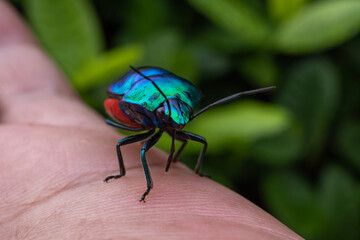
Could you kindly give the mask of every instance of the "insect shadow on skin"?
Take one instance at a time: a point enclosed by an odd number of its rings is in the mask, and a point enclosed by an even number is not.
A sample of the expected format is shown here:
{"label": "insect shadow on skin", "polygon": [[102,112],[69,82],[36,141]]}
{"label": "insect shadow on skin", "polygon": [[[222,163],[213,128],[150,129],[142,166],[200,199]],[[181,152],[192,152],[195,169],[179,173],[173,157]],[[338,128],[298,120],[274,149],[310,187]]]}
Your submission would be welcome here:
{"label": "insect shadow on skin", "polygon": [[[147,188],[141,197],[140,201],[144,202],[152,187],[153,183],[145,154],[148,150],[156,144],[165,131],[172,139],[171,148],[165,170],[167,172],[171,163],[177,161],[188,140],[196,141],[203,144],[202,150],[198,158],[195,168],[195,173],[201,176],[210,176],[200,172],[207,147],[207,143],[205,138],[190,132],[182,131],[182,129],[187,123],[195,118],[202,113],[213,107],[233,100],[245,95],[249,95],[272,90],[275,86],[257,89],[238,93],[221,99],[205,107],[193,115],[193,110],[201,99],[202,95],[200,91],[190,82],[164,69],[156,67],[144,67],[136,68],[129,66],[132,70],[109,86],[107,93],[109,98],[105,100],[104,105],[107,112],[116,122],[108,119],[105,122],[110,125],[124,130],[137,132],[142,131],[147,131],[147,132],[127,137],[120,139],[116,145],[120,174],[106,177],[104,181],[106,182],[111,179],[116,179],[124,176],[126,172],[120,147],[129,144],[137,142],[146,141],[141,150],[141,159],[147,183]],[[175,154],[175,139],[182,143]]]}

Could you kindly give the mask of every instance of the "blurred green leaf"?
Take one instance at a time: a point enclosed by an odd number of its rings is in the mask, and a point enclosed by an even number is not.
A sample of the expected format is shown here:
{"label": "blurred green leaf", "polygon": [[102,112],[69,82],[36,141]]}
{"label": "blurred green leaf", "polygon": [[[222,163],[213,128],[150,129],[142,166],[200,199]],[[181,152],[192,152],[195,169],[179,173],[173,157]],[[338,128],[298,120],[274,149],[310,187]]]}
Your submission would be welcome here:
{"label": "blurred green leaf", "polygon": [[273,173],[263,180],[263,191],[265,194],[265,200],[267,204],[276,217],[278,217],[281,221],[286,222],[289,227],[306,239],[315,239],[314,236],[319,236],[324,226],[324,216],[316,198],[315,192],[309,183],[304,178],[299,176],[294,173]]}
{"label": "blurred green leaf", "polygon": [[238,52],[248,50],[249,48],[247,45],[240,41],[236,38],[231,33],[220,28],[215,28],[211,26],[202,30],[202,31],[195,35],[195,41],[197,46],[215,51],[222,53],[228,57],[232,54]]}
{"label": "blurred green leaf", "polygon": [[168,29],[158,33],[148,40],[145,44],[145,55],[141,62],[143,65],[150,66],[158,66],[166,69],[188,80],[193,82],[196,80],[197,72],[197,66],[194,57],[191,52],[188,48],[183,41],[182,36],[176,31]]}
{"label": "blurred green leaf", "polygon": [[302,124],[304,131],[304,141],[306,153],[307,155],[309,150],[313,155],[317,155],[321,149],[333,116],[337,106],[339,91],[338,76],[334,65],[325,59],[316,58],[301,62],[293,66],[289,73],[285,77],[286,81],[279,94],[279,102],[293,112],[296,119]]}
{"label": "blurred green leaf", "polygon": [[267,203],[273,212],[280,220],[286,222],[294,230],[307,239],[359,239],[360,210],[357,197],[357,187],[353,178],[344,170],[336,166],[332,166],[324,169],[321,175],[319,186],[319,191],[311,186],[304,178],[292,173],[270,174],[263,182],[264,196]]}
{"label": "blurred green leaf", "polygon": [[194,54],[191,51],[191,50],[186,47],[185,47],[182,52],[181,50],[176,53],[172,66],[168,69],[173,69],[174,72],[178,75],[192,82],[193,83],[197,82],[198,76],[198,69]]}
{"label": "blurred green leaf", "polygon": [[349,122],[345,124],[340,128],[338,138],[338,142],[340,150],[344,156],[348,159],[357,170],[360,171],[360,123],[358,122]]}
{"label": "blurred green leaf", "polygon": [[266,164],[273,167],[280,165],[287,165],[293,163],[297,160],[299,160],[301,155],[300,152],[302,149],[302,145],[301,136],[297,130],[292,128],[285,131],[276,134],[271,136],[267,136],[259,139],[251,144],[250,155],[255,158],[258,162]]}
{"label": "blurred green leaf", "polygon": [[[277,106],[260,102],[246,100],[241,102],[228,105],[213,109],[212,110],[201,115],[190,124],[188,129],[193,130],[198,134],[204,136],[212,147],[209,151],[219,151],[229,145],[233,146],[233,141],[242,141],[251,142],[262,137],[268,136],[284,130],[288,128],[290,124],[290,116],[285,110]],[[235,151],[240,149],[232,149]]]}
{"label": "blurred green leaf", "polygon": [[337,166],[330,166],[323,171],[320,184],[320,204],[326,217],[326,229],[321,239],[342,239],[355,240],[360,239],[360,207],[357,197],[355,180],[350,176],[348,172]]}
{"label": "blurred green leaf", "polygon": [[207,48],[202,46],[197,46],[192,48],[192,50],[195,56],[197,62],[197,66],[201,69],[201,75],[205,78],[210,76],[214,78],[219,77],[226,72],[229,68],[231,64],[226,55],[222,55],[221,53],[215,51],[211,48]]}
{"label": "blurred green leaf", "polygon": [[120,76],[129,70],[129,66],[139,61],[142,55],[142,47],[138,45],[130,45],[132,46],[119,47],[106,52],[96,57],[89,61],[84,65],[72,76],[73,82],[76,88],[80,90],[84,90],[98,86],[103,83],[103,82]]}
{"label": "blurred green leaf", "polygon": [[79,0],[75,1],[71,0],[30,0],[25,2],[25,9],[29,19],[40,41],[59,64],[67,74],[71,75],[79,69],[83,64],[92,59],[99,54],[102,49],[102,36],[97,18],[91,4],[86,0]]}
{"label": "blurred green leaf", "polygon": [[277,22],[282,22],[293,16],[295,14],[303,7],[304,7],[309,0],[267,0],[268,10],[270,17]]}
{"label": "blurred green leaf", "polygon": [[132,0],[128,2],[128,7],[126,12],[124,13],[123,20],[126,24],[124,24],[127,32],[138,41],[140,41],[152,36],[154,32],[158,32],[162,29],[168,24],[168,20],[170,13],[169,7],[168,6],[169,2],[165,0],[154,0],[150,1],[138,0]]}
{"label": "blurred green leaf", "polygon": [[277,48],[282,51],[288,53],[307,53],[321,50],[336,46],[356,35],[360,30],[360,1],[354,1],[321,1],[309,5],[281,26],[280,27],[275,35],[274,42]]}
{"label": "blurred green leaf", "polygon": [[355,38],[355,39],[346,44],[343,49],[342,54],[339,58],[345,66],[343,66],[344,70],[346,68],[354,71],[358,74],[355,75],[360,75],[360,68],[358,67],[360,64],[360,38]]}
{"label": "blurred green leaf", "polygon": [[170,65],[167,61],[172,61],[177,54],[177,52],[181,44],[181,35],[177,31],[171,30],[165,30],[159,33],[158,33],[146,42],[145,47],[146,52],[143,61],[144,63],[148,63],[151,67],[151,65],[157,66],[161,66],[165,68],[169,67]]}
{"label": "blurred green leaf", "polygon": [[206,0],[188,0],[195,8],[209,18],[215,23],[226,30],[236,35],[240,39],[246,41],[250,46],[263,44],[269,33],[269,27],[264,19],[250,8],[247,4],[242,1],[228,0],[214,0],[210,1]]}
{"label": "blurred green leaf", "polygon": [[[350,71],[346,71],[346,73],[341,76],[343,80],[341,83],[342,84],[341,89],[342,94],[341,98],[341,102],[338,104],[342,107],[337,111],[337,115],[344,119],[348,117],[353,118],[360,112],[360,94],[358,94],[360,91],[360,82],[358,76],[360,76],[356,73],[354,73],[350,68]],[[342,62],[342,63],[346,65],[346,62]],[[360,70],[359,68],[359,72],[360,74]],[[356,117],[360,117],[359,115]]]}
{"label": "blurred green leaf", "polygon": [[251,80],[256,83],[256,85],[261,87],[265,86],[276,85],[278,74],[278,70],[275,61],[271,55],[265,54],[258,54],[245,58],[240,64],[240,68],[245,75]]}

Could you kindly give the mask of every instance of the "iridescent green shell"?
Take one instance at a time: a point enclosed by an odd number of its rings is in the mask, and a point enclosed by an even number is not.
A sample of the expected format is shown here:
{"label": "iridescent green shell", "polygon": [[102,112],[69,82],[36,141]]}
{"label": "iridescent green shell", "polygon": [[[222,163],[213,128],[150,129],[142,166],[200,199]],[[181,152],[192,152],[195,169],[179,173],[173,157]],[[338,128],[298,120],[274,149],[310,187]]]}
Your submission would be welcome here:
{"label": "iridescent green shell", "polygon": [[[171,111],[171,118],[177,125],[185,125],[189,120],[193,110],[200,100],[202,95],[200,91],[192,84],[188,81],[160,68],[147,67],[137,69],[143,74],[151,79],[161,90],[170,101]],[[128,104],[141,105],[146,111],[155,112],[160,107],[165,107],[165,115],[168,116],[169,112],[165,99],[162,95],[156,88],[153,83],[139,74],[131,70],[130,72],[110,86],[108,91],[112,96],[116,95],[118,99]],[[153,119],[153,121],[157,126],[162,121],[159,119]],[[131,119],[133,117],[137,118],[140,116],[127,116]],[[127,115],[134,115],[133,111]],[[150,118],[156,118],[155,115]],[[137,106],[137,111],[140,111]]]}

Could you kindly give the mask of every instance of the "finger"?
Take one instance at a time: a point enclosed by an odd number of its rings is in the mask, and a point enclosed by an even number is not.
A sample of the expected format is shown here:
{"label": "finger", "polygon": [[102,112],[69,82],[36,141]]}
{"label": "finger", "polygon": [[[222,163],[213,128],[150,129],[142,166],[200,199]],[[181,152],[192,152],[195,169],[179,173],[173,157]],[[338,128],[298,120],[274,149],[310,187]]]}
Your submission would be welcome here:
{"label": "finger", "polygon": [[[150,235],[155,237],[158,233],[185,239],[191,239],[200,234],[205,239],[233,239],[234,235],[241,239],[301,239],[297,235],[268,214],[245,199],[222,186],[206,178],[202,178],[175,163],[168,173],[164,173],[166,159],[165,155],[153,150],[148,157],[154,184],[146,203],[139,203],[139,198],[146,188],[146,183],[140,161],[129,161],[129,158],[139,158],[139,155],[124,155],[128,175],[118,180],[106,183],[102,181],[114,165],[116,157],[112,139],[99,132],[81,130],[77,129],[67,130],[72,133],[72,139],[60,140],[70,134],[53,127],[42,127],[33,134],[30,127],[23,127],[3,131],[1,135],[7,138],[13,135],[23,134],[22,138],[11,146],[9,142],[2,145],[9,149],[18,149],[18,151],[0,151],[5,153],[4,158],[14,160],[2,165],[0,172],[1,183],[0,208],[1,212],[0,219],[0,235],[12,234],[15,226],[22,224],[26,227],[18,227],[19,236],[31,234],[51,234],[55,240],[65,233],[77,234],[95,236],[106,234],[109,238],[130,237],[143,239]],[[38,154],[31,156],[21,155],[29,148]],[[51,137],[47,140],[47,147],[40,139],[50,133]],[[30,136],[35,137],[31,146],[25,145]],[[71,227],[82,225],[80,229]],[[185,235],[188,233],[197,233],[194,235]],[[37,235],[30,237],[36,239]],[[25,228],[32,225],[31,229]]]}
{"label": "finger", "polygon": [[[119,137],[117,133],[113,131],[106,132],[90,129],[83,129],[75,127],[60,128],[52,126],[8,125],[0,125],[0,183],[0,219],[0,224],[13,216],[22,212],[28,207],[56,195],[63,189],[69,189],[94,181],[104,184],[103,180],[108,176],[119,172],[119,167],[115,147]],[[122,147],[122,152],[125,162],[125,166],[128,173],[135,169],[139,169],[138,177],[141,188],[145,186],[145,182],[140,157],[141,144],[137,143]],[[151,167],[161,165],[162,173],[164,173],[166,154],[152,148],[147,154],[147,158],[151,163]]]}
{"label": "finger", "polygon": [[243,239],[294,240],[302,238],[261,209],[239,195],[212,181],[192,174],[185,174],[180,169],[169,174],[164,174],[162,169],[154,169],[154,175],[158,176],[155,187],[148,198],[146,203],[140,203],[137,196],[143,191],[138,176],[141,172],[137,169],[130,172],[126,178],[117,181],[110,185],[95,181],[87,184],[70,189],[64,189],[61,193],[47,199],[45,203],[35,204],[27,211],[5,222],[0,233],[8,240],[13,233],[14,226],[25,226],[23,227],[15,227],[19,236],[25,235],[32,239],[42,238],[60,239],[65,235],[81,236],[85,239],[108,239]]}
{"label": "finger", "polygon": [[[175,234],[181,238],[194,238],[197,233],[206,239],[214,237],[218,239],[232,239],[234,235],[241,239],[301,239],[297,235],[268,214],[237,194],[208,179],[197,176],[179,163],[174,164],[168,174],[164,173],[166,155],[158,151],[150,151],[147,156],[155,185],[145,204],[138,201],[146,186],[143,171],[139,159],[140,144],[135,144],[124,148],[124,157],[128,175],[116,181],[105,183],[101,180],[116,167],[116,156],[113,146],[117,138],[115,133],[108,134],[98,131],[73,128],[60,129],[56,127],[12,126],[1,126],[0,159],[0,205],[0,235],[13,234],[14,229],[19,229],[18,236],[33,234],[43,235],[50,234],[56,239],[66,233],[77,234],[83,229],[82,235],[90,234],[92,239],[97,234],[105,234],[111,238],[117,238],[121,235],[141,239],[150,234],[154,237],[159,234]],[[195,235],[182,235],[190,232],[196,233]],[[31,149],[32,155],[24,154]],[[81,229],[71,228],[82,225]],[[83,219],[93,219],[89,223]],[[91,234],[88,229],[94,230]],[[165,230],[162,226],[168,226]]]}
{"label": "finger", "polygon": [[33,123],[37,123],[59,125],[69,125],[94,126],[98,127],[104,125],[101,118],[82,104],[67,82],[64,76],[47,56],[42,52],[25,24],[14,10],[5,2],[0,0],[0,109],[0,122]]}

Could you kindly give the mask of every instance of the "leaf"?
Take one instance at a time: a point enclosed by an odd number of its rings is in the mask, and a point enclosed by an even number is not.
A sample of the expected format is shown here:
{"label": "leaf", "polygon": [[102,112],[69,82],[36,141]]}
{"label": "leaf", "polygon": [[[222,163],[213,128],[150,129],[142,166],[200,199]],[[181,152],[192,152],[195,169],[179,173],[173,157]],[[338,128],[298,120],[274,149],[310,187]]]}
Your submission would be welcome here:
{"label": "leaf", "polygon": [[344,126],[340,128],[339,132],[338,141],[340,150],[349,162],[350,161],[353,166],[360,172],[360,123],[358,122],[349,122],[345,124],[344,125]]}
{"label": "leaf", "polygon": [[222,77],[229,69],[231,65],[231,63],[229,59],[228,60],[228,55],[221,53],[223,52],[214,51],[214,49],[205,47],[200,43],[199,44],[199,45],[193,47],[192,49],[198,66],[201,70],[200,71],[203,79],[214,78],[214,79]]}
{"label": "leaf", "polygon": [[[341,54],[342,54],[339,58],[342,62],[345,65],[342,67],[348,71],[349,68],[353,70],[357,76],[358,75],[360,74],[360,70],[358,67],[360,64],[360,38],[355,38],[355,39],[351,41],[345,45]],[[357,81],[358,80],[356,75],[355,77]],[[350,74],[352,74],[351,71]]]}
{"label": "leaf", "polygon": [[321,208],[320,208],[314,191],[309,183],[304,178],[293,173],[273,173],[263,180],[263,190],[266,203],[269,207],[274,215],[287,224],[292,229],[307,239],[314,239],[314,236],[318,235],[323,228],[324,218]]}
{"label": "leaf", "polygon": [[142,54],[142,48],[138,45],[131,45],[128,46],[116,48],[102,54],[83,65],[72,77],[73,83],[77,88],[81,90],[85,90],[96,87],[105,81],[111,79],[118,77],[122,74],[129,70],[129,65],[133,64],[139,60]]}
{"label": "leaf", "polygon": [[265,201],[272,211],[281,221],[286,222],[288,226],[307,239],[359,239],[360,232],[358,227],[360,223],[360,208],[356,184],[354,179],[344,170],[336,166],[327,166],[321,173],[319,187],[315,188],[311,186],[304,178],[294,173],[273,173],[263,180],[263,191],[265,194]]}
{"label": "leaf", "polygon": [[67,74],[71,75],[79,69],[84,63],[98,55],[102,49],[102,37],[97,17],[90,3],[86,0],[79,0],[75,1],[71,0],[32,0],[30,1],[25,1],[25,9],[31,24],[35,31],[40,41],[49,52],[55,59]]}
{"label": "leaf", "polygon": [[306,53],[323,50],[333,47],[342,43],[359,33],[360,29],[360,1],[354,1],[319,1],[309,5],[281,26],[275,34],[274,41],[276,48],[285,53]]}
{"label": "leaf", "polygon": [[285,131],[275,134],[271,136],[267,136],[256,141],[251,144],[250,153],[252,157],[259,162],[273,167],[286,165],[293,163],[299,159],[301,155],[302,145],[301,136],[297,130],[293,127]]}
{"label": "leaf", "polygon": [[241,40],[246,41],[250,45],[258,45],[264,42],[269,33],[269,27],[264,19],[250,8],[243,1],[227,0],[214,0],[210,1],[206,0],[189,0],[190,4],[196,8],[215,23],[226,30],[232,33],[236,36]]}
{"label": "leaf", "polygon": [[305,150],[304,155],[310,152],[314,155],[318,154],[324,142],[326,136],[337,105],[339,92],[339,81],[337,73],[333,64],[325,59],[319,58],[314,59],[301,62],[293,66],[285,78],[286,81],[280,90],[279,99],[279,103],[284,106],[292,112],[294,116],[299,122],[304,130],[303,141],[305,145]]}
{"label": "leaf", "polygon": [[[189,129],[205,137],[212,146],[212,148],[208,151],[216,151],[230,145],[233,146],[234,141],[240,141],[251,142],[263,137],[272,135],[288,128],[290,124],[290,116],[284,109],[275,105],[267,104],[260,102],[246,100],[241,102],[219,107],[212,110],[201,115],[188,125]],[[236,149],[234,151],[241,150],[240,148]]]}
{"label": "leaf", "polygon": [[127,3],[127,8],[122,17],[124,24],[126,34],[134,37],[137,41],[141,41],[158,32],[166,26],[169,22],[169,18],[173,13],[169,8],[170,2],[162,0],[154,0],[150,1],[138,0],[132,0]]}
{"label": "leaf", "polygon": [[[275,85],[278,77],[278,69],[274,59],[271,55],[263,54],[258,54],[256,55],[247,57],[241,62],[239,67],[246,76],[254,82],[255,82],[257,86],[264,86]],[[258,70],[261,69],[261,71]]]}
{"label": "leaf", "polygon": [[145,43],[145,48],[144,57],[141,62],[145,65],[150,66],[158,66],[168,70],[188,80],[193,82],[196,78],[197,72],[197,67],[194,58],[187,47],[183,42],[181,34],[176,31],[170,30],[168,29],[163,31],[156,34]]}
{"label": "leaf", "polygon": [[327,226],[322,239],[352,239],[356,240],[360,238],[360,233],[359,229],[360,223],[360,209],[359,200],[357,196],[355,180],[343,169],[337,166],[330,166],[323,171],[320,184],[320,205],[326,215],[326,226]]}
{"label": "leaf", "polygon": [[240,41],[236,38],[231,33],[220,28],[215,28],[211,25],[210,25],[203,28],[195,37],[196,48],[202,48],[209,49],[228,56],[235,52],[244,51],[248,50],[248,46]]}
{"label": "leaf", "polygon": [[268,6],[268,10],[270,17],[276,21],[277,22],[283,22],[287,20],[287,19],[291,17],[304,7],[309,0],[267,0]]}

